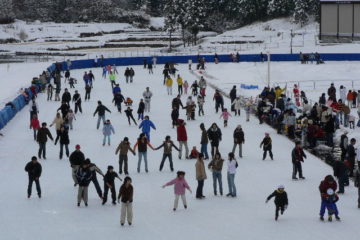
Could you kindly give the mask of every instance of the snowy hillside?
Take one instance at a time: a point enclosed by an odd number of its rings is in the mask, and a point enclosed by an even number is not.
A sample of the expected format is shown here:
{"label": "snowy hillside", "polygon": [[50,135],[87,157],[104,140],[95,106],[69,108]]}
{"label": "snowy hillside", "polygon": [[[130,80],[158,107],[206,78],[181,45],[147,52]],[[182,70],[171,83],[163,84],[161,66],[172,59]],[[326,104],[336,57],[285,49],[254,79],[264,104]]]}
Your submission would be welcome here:
{"label": "snowy hillside", "polygon": [[[0,200],[0,231],[3,239],[28,239],[32,240],[63,239],[105,239],[117,237],[124,239],[188,240],[249,239],[314,239],[321,240],[345,238],[349,240],[358,239],[358,226],[359,212],[356,207],[357,191],[353,186],[346,188],[346,194],[340,196],[338,204],[342,221],[330,223],[318,221],[320,202],[318,186],[325,175],[332,174],[332,169],[315,157],[308,153],[308,157],[303,165],[305,181],[291,181],[292,166],[290,154],[294,144],[265,125],[259,125],[257,120],[253,117],[246,123],[244,113],[239,117],[230,118],[228,127],[224,128],[218,114],[215,114],[212,98],[214,91],[208,88],[205,106],[205,117],[196,117],[196,121],[187,121],[188,144],[191,149],[194,145],[199,149],[200,135],[199,123],[204,122],[207,128],[215,121],[223,130],[223,139],[220,145],[220,151],[224,157],[231,151],[233,143],[232,134],[235,127],[241,123],[245,133],[244,158],[237,160],[239,165],[235,179],[237,190],[237,198],[230,198],[213,195],[211,171],[207,170],[208,178],[205,182],[204,192],[206,199],[196,200],[194,194],[187,194],[188,209],[179,208],[176,212],[171,211],[174,197],[172,188],[161,189],[162,185],[175,177],[166,162],[163,172],[158,171],[163,150],[148,152],[149,173],[136,172],[137,157],[129,155],[129,170],[134,186],[134,217],[133,226],[121,227],[119,223],[120,207],[107,204],[103,207],[91,183],[89,189],[89,207],[76,207],[77,188],[74,188],[68,159],[58,160],[59,146],[54,146],[50,140],[47,145],[47,160],[40,160],[44,171],[40,180],[43,192],[42,198],[38,199],[33,188],[33,196],[28,200],[26,196],[27,176],[23,169],[32,156],[37,154],[38,146],[33,140],[32,133],[28,126],[29,114],[26,108],[11,121],[3,131],[5,136],[0,138],[0,157],[3,172],[0,176],[0,188],[4,193]],[[136,126],[128,126],[125,115],[118,113],[111,102],[112,97],[109,80],[101,78],[101,69],[93,69],[96,78],[90,102],[83,102],[83,114],[77,114],[74,129],[70,134],[70,151],[77,144],[81,145],[82,152],[103,170],[112,164],[118,170],[118,157],[114,154],[118,143],[126,136],[134,143],[140,131]],[[170,115],[172,99],[175,95],[175,87],[173,96],[168,96],[162,82],[162,69],[159,65],[154,71],[155,75],[150,75],[140,66],[135,66],[135,83],[125,84],[121,73],[119,79],[124,97],[131,96],[134,100],[135,112],[144,89],[148,85],[153,92],[152,110],[149,115],[156,125],[157,129],[151,133],[151,144],[158,147],[169,134],[177,146],[176,130],[172,129]],[[96,130],[96,119],[92,115],[99,99],[113,112],[106,117],[112,120],[116,133],[112,137],[112,146],[101,146],[102,134],[100,130]],[[289,196],[289,208],[278,222],[274,221],[274,203],[265,204],[265,198],[280,184],[284,184]],[[60,103],[47,101],[45,94],[40,94],[38,100],[40,121],[51,122]],[[194,160],[177,160],[177,152],[173,152],[175,170],[186,170],[186,178],[192,189],[196,189]],[[274,160],[261,161],[262,150],[258,147],[265,132],[269,132],[273,139]],[[222,65],[209,65],[209,74],[221,73],[224,68],[235,76],[239,74],[238,66]],[[190,84],[196,77],[183,65],[178,65],[179,72]],[[214,84],[226,88],[231,80],[224,80],[225,74],[221,80],[205,78]],[[226,166],[224,166],[222,179],[225,194],[227,193]],[[84,98],[83,80],[78,82],[76,88]],[[72,71],[74,78],[81,79],[84,70]],[[21,78],[28,78],[30,73],[25,69]],[[125,67],[119,67],[118,72],[123,73]],[[1,83],[3,87],[8,87],[11,83]],[[225,99],[225,105],[229,107],[229,100]],[[120,188],[120,182],[116,181],[116,188]],[[185,114],[182,110],[180,116],[185,119]],[[187,96],[183,96],[181,101],[185,102]],[[56,131],[51,127],[51,131],[54,136]]]}

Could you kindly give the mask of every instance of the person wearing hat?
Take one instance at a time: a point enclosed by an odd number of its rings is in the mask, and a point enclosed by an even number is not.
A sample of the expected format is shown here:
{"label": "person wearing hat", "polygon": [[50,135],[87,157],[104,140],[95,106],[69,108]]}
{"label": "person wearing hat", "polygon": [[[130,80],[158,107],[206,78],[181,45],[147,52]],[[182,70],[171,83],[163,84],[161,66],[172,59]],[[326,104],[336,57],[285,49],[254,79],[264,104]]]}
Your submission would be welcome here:
{"label": "person wearing hat", "polygon": [[266,202],[267,203],[271,198],[275,197],[275,198],[274,202],[276,207],[275,214],[275,219],[277,222],[279,215],[279,210],[282,216],[283,214],[286,209],[288,205],[288,199],[286,191],[284,191],[284,185],[279,185],[277,189],[271,194],[267,197]]}
{"label": "person wearing hat", "polygon": [[109,165],[108,168],[107,172],[104,177],[104,190],[102,206],[103,205],[107,202],[107,196],[110,188],[112,200],[112,204],[116,205],[116,199],[115,182],[115,178],[118,178],[121,182],[122,180],[114,170],[113,166]]}
{"label": "person wearing hat", "polygon": [[98,105],[93,115],[95,117],[96,114],[98,114],[97,129],[99,129],[101,119],[104,124],[105,122],[105,111],[108,111],[110,114],[111,112],[106,106],[102,105],[102,102],[100,101],[98,101]]}
{"label": "person wearing hat", "polygon": [[42,167],[40,163],[38,162],[36,157],[34,155],[31,159],[31,161],[27,163],[25,167],[25,171],[28,172],[29,181],[28,186],[27,192],[28,194],[28,198],[30,198],[31,197],[32,187],[33,182],[35,181],[37,193],[38,193],[38,197],[41,198],[41,189],[39,179],[41,175],[42,171]]}
{"label": "person wearing hat", "polygon": [[293,169],[292,178],[293,180],[297,180],[298,179],[296,176],[298,172],[299,174],[299,178],[301,179],[305,179],[305,177],[303,177],[302,171],[302,167],[301,162],[304,162],[304,158],[306,159],[307,157],[302,148],[300,140],[295,143],[295,147],[292,151],[292,157]]}
{"label": "person wearing hat", "polygon": [[121,226],[123,226],[125,222],[126,216],[127,218],[128,224],[131,225],[132,223],[133,213],[132,209],[133,195],[133,191],[132,180],[129,176],[125,177],[124,181],[121,187],[120,188],[118,197],[118,201],[119,203],[121,199],[121,211],[120,222]]}
{"label": "person wearing hat", "polygon": [[79,144],[78,143],[75,147],[76,150],[70,154],[69,160],[71,165],[72,171],[72,177],[74,181],[74,185],[75,187],[78,183],[77,179],[76,174],[80,166],[84,163],[85,159],[85,155],[81,152],[80,148],[81,148]]}
{"label": "person wearing hat", "polygon": [[235,151],[238,144],[239,146],[239,157],[242,158],[242,144],[246,143],[245,142],[244,135],[244,133],[242,129],[241,125],[238,125],[234,131],[233,135],[234,141],[233,150],[232,148],[232,153],[235,154]]}
{"label": "person wearing hat", "polygon": [[75,103],[75,115],[78,111],[79,110],[81,114],[82,112],[81,101],[81,97],[77,90],[75,90],[75,95],[74,93],[72,101]]}
{"label": "person wearing hat", "polygon": [[169,182],[163,185],[162,188],[164,188],[168,186],[174,185],[174,189],[175,197],[173,211],[177,211],[176,210],[178,206],[178,201],[181,196],[181,198],[185,209],[187,209],[187,204],[186,200],[185,191],[187,189],[192,193],[191,189],[184,177],[185,177],[185,172],[181,171],[178,171],[177,173],[177,177]]}
{"label": "person wearing hat", "polygon": [[79,207],[81,202],[81,200],[83,200],[85,204],[85,206],[88,206],[88,187],[91,181],[92,177],[92,173],[90,169],[90,163],[89,158],[82,163],[81,167],[79,167],[76,173],[76,175],[77,181],[79,185],[78,194],[77,200],[78,200],[77,206]]}
{"label": "person wearing hat", "polygon": [[116,156],[120,151],[119,158],[119,174],[122,174],[123,165],[124,163],[124,171],[125,175],[128,175],[128,151],[132,152],[134,156],[136,155],[135,151],[132,150],[128,137],[125,137],[123,141],[121,141],[121,142],[117,148],[115,154]]}
{"label": "person wearing hat", "polygon": [[46,158],[46,144],[48,136],[53,142],[53,138],[48,128],[46,127],[47,125],[44,121],[42,124],[42,127],[38,130],[37,137],[36,139],[39,145],[38,158],[41,159],[41,154],[45,160]]}
{"label": "person wearing hat", "polygon": [[263,147],[263,151],[264,151],[263,155],[263,159],[261,160],[265,160],[266,156],[267,156],[267,152],[269,152],[269,153],[271,160],[273,160],[272,145],[272,139],[270,137],[269,133],[265,133],[265,136],[262,141],[260,145],[260,148]]}

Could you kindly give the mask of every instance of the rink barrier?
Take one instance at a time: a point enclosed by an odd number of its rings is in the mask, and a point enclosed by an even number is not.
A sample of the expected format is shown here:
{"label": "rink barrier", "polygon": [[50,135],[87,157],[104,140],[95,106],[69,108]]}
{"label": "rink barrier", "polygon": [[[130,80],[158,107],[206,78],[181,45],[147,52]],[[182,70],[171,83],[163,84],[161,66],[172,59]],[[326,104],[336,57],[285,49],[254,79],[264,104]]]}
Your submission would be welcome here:
{"label": "rink barrier", "polygon": [[[2,109],[0,111],[0,130],[6,126],[8,122],[10,122],[18,112],[22,110],[27,104],[26,99],[24,95],[20,94],[12,101],[10,102],[13,104],[13,108],[12,106],[6,106]],[[27,93],[28,93],[28,97],[29,101],[31,98],[32,100],[33,94],[29,87]]]}
{"label": "rink barrier", "polygon": [[[133,57],[113,58],[97,59],[97,63],[92,59],[77,60],[71,61],[71,70],[91,68],[109,65],[124,66],[139,65],[143,65],[145,59],[148,63],[152,61],[152,56],[148,57]],[[360,53],[325,53],[320,55],[322,61],[360,61]],[[157,64],[164,64],[168,62],[173,63],[187,63],[191,58],[193,65],[196,65],[198,57],[197,55],[190,55],[186,56],[157,56]],[[271,61],[280,62],[296,61],[300,61],[300,57],[299,54],[271,54],[270,57]],[[240,54],[239,62],[262,62],[261,54]],[[219,62],[234,62],[230,54],[225,55],[218,55]],[[201,58],[205,58],[205,62],[214,62],[215,59],[214,55],[200,55]],[[55,69],[55,64],[52,64],[48,69],[49,72],[53,72]],[[64,60],[64,62],[60,62],[62,66],[62,69],[67,69],[67,64]],[[264,60],[267,61],[267,56],[264,52]]]}

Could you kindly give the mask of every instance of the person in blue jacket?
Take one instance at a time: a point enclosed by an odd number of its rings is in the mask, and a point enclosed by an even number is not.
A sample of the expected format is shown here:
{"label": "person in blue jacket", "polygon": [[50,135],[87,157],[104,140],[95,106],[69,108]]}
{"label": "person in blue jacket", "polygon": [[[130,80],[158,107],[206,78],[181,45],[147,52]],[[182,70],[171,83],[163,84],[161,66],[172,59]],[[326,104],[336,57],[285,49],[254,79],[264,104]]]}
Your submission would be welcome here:
{"label": "person in blue jacket", "polygon": [[142,133],[144,133],[149,141],[150,141],[150,131],[152,127],[155,131],[156,129],[156,128],[154,124],[150,119],[149,121],[149,116],[145,116],[145,118],[141,123],[139,126],[139,129],[142,128]]}
{"label": "person in blue jacket", "polygon": [[121,87],[120,89],[119,84],[115,84],[117,85],[113,88],[113,93],[114,97],[117,93],[121,93]]}

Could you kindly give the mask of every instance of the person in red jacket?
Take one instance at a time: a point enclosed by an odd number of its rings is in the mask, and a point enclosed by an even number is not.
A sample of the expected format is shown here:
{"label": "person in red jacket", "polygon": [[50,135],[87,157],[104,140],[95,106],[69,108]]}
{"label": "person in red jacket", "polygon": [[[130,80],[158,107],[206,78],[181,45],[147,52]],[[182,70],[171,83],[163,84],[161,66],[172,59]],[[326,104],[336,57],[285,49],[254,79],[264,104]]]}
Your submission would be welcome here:
{"label": "person in red jacket", "polygon": [[331,175],[327,175],[321,183],[320,182],[319,189],[321,197],[321,200],[320,219],[323,220],[323,213],[325,212],[326,204],[327,191],[328,189],[332,189],[335,192],[337,188],[337,184],[333,176]]}
{"label": "person in red jacket", "polygon": [[187,137],[186,126],[185,128],[186,123],[182,119],[178,119],[177,122],[176,126],[177,128],[177,139],[179,142],[179,150],[180,148],[179,155],[179,159],[181,159],[182,155],[182,149],[184,145],[185,147],[185,158],[188,159],[189,159],[189,151],[187,141]]}
{"label": "person in red jacket", "polygon": [[36,141],[37,132],[40,128],[40,123],[38,119],[36,114],[34,114],[31,121],[30,128],[31,129],[33,129],[34,135],[34,140]]}

